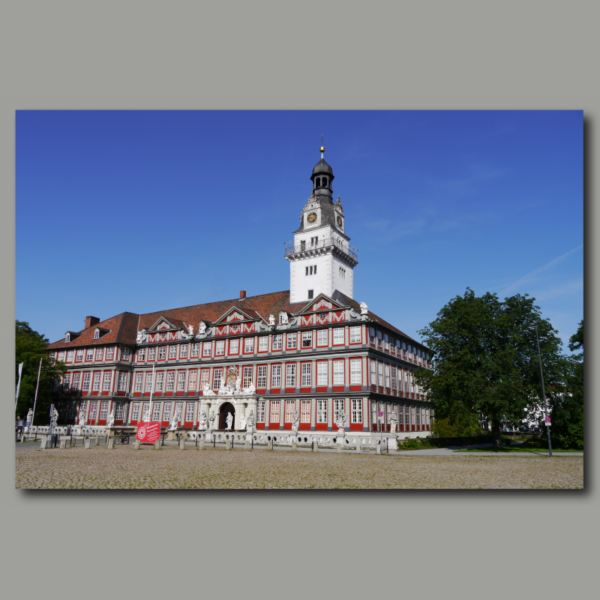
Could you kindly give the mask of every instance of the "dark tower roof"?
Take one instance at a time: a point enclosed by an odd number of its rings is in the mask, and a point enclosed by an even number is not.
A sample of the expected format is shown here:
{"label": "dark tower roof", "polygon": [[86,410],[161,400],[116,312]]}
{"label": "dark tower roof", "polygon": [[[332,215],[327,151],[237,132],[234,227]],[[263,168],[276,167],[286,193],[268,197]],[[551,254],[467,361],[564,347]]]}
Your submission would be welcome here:
{"label": "dark tower roof", "polygon": [[331,166],[325,161],[323,157],[315,166],[312,171],[311,180],[318,174],[324,173],[332,175],[333,180],[333,172]]}

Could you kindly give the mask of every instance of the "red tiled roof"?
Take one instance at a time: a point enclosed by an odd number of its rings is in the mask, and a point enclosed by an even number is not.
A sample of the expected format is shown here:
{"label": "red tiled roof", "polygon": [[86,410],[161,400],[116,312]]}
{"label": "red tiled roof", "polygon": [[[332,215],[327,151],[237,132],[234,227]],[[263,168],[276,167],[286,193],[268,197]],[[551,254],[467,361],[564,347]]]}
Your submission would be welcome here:
{"label": "red tiled roof", "polygon": [[[164,310],[140,315],[126,312],[101,322],[82,331],[80,336],[69,343],[65,343],[64,339],[49,345],[48,349],[58,349],[115,343],[134,345],[136,341],[137,331],[143,328],[149,329],[162,315],[175,325],[183,327],[184,322],[197,328],[200,321],[211,323],[216,321],[225,313],[233,307],[237,307],[254,318],[262,318],[266,323],[270,314],[276,315],[281,311],[296,313],[306,306],[308,302],[290,303],[290,291],[282,291],[239,299],[239,298],[180,308]],[[417,341],[369,311],[369,316],[377,323],[395,333],[417,343]],[[333,299],[350,306],[360,312],[360,304],[336,290]],[[93,339],[94,331],[97,327],[111,330],[97,341]]]}
{"label": "red tiled roof", "polygon": [[[97,345],[101,345],[118,343],[131,344],[135,343],[137,331],[137,323],[139,315],[131,313],[125,312],[94,325],[81,331],[79,336],[75,338],[69,343],[65,343],[64,338],[49,345],[48,349],[58,349]],[[96,328],[110,331],[99,338],[100,339],[94,340],[94,333]]]}
{"label": "red tiled roof", "polygon": [[[374,321],[384,327],[414,342],[422,345],[422,344],[387,322],[370,311],[368,311],[368,316]],[[336,290],[334,293],[334,299],[338,299],[344,303],[350,305],[360,312],[360,304],[354,300],[349,298],[344,294]]]}

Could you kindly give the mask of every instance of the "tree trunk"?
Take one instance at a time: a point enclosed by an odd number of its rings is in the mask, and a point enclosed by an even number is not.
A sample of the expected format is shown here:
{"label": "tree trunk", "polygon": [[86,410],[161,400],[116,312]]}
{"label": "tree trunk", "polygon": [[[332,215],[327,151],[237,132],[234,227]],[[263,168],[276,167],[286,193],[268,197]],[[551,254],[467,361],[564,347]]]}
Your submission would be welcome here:
{"label": "tree trunk", "polygon": [[501,448],[502,444],[500,423],[492,422],[492,432],[493,444],[494,448]]}

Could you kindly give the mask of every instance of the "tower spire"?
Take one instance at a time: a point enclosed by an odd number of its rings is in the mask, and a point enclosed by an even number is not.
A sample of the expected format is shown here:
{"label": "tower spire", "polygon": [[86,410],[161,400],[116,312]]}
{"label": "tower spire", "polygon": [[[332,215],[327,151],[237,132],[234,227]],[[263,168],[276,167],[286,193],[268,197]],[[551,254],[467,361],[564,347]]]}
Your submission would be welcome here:
{"label": "tower spire", "polygon": [[321,155],[321,160],[324,160],[324,154],[325,148],[323,144],[323,133],[321,136],[321,145],[320,149]]}

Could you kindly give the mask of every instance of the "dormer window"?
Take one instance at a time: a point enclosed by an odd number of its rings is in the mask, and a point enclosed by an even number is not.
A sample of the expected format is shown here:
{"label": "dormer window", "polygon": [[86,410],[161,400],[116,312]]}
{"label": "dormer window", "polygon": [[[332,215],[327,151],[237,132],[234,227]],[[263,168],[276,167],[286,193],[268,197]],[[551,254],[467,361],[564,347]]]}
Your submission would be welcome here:
{"label": "dormer window", "polygon": [[70,343],[71,339],[71,337],[70,333],[66,333],[65,339],[65,343]]}
{"label": "dormer window", "polygon": [[95,329],[94,336],[93,340],[98,340],[100,337],[100,331],[99,329]]}

